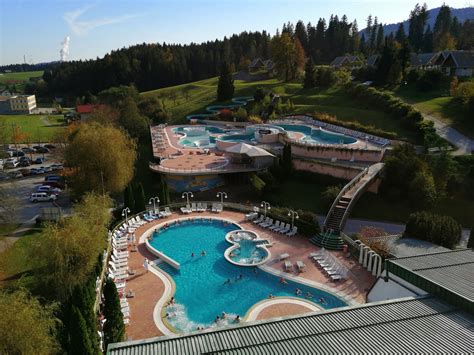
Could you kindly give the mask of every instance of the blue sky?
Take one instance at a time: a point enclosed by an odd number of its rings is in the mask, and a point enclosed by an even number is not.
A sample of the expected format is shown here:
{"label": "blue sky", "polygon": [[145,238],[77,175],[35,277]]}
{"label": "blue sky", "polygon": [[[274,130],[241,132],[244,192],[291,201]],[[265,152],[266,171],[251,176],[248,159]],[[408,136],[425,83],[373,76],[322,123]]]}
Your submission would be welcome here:
{"label": "blue sky", "polygon": [[[265,29],[273,34],[284,22],[290,21],[294,23],[299,19],[316,23],[319,17],[327,18],[332,14],[347,15],[350,20],[357,19],[360,29],[364,27],[364,22],[368,14],[376,15],[384,23],[393,23],[406,19],[417,0],[366,0],[352,1],[330,0],[220,0],[209,1],[195,0],[82,0],[0,0],[0,65],[23,62],[24,54],[28,62],[40,62],[60,59],[61,42],[69,35],[69,60],[100,57],[114,49],[145,42],[190,43],[216,39],[246,30],[253,31]],[[469,2],[453,0],[446,2],[452,7],[467,7]],[[429,8],[439,7],[444,1],[428,1]]]}

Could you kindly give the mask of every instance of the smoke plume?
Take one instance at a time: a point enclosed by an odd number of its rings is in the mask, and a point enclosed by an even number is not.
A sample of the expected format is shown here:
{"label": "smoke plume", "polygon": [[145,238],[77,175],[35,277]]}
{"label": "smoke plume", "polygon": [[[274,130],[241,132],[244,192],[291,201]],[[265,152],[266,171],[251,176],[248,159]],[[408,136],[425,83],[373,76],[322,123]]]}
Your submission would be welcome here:
{"label": "smoke plume", "polygon": [[68,36],[64,38],[63,42],[61,42],[60,56],[60,60],[62,61],[66,61],[69,55],[69,51],[70,37]]}

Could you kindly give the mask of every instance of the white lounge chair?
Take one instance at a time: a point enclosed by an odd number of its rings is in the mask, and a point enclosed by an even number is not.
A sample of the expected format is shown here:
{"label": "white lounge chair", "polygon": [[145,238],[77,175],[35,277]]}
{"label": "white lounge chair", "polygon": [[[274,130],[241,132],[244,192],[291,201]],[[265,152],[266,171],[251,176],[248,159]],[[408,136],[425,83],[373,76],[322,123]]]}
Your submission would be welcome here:
{"label": "white lounge chair", "polygon": [[180,209],[183,214],[188,214],[192,212],[191,207],[188,203],[185,207],[181,207]]}
{"label": "white lounge chair", "polygon": [[260,217],[252,221],[254,224],[258,224],[264,221],[265,218],[264,215],[260,215]]}
{"label": "white lounge chair", "polygon": [[306,266],[304,263],[305,262],[300,261],[296,261],[296,266],[298,271],[301,272],[303,271]]}
{"label": "white lounge chair", "polygon": [[201,203],[197,203],[197,212],[203,212],[203,210],[204,212],[203,207]]}
{"label": "white lounge chair", "polygon": [[246,220],[251,221],[258,217],[258,213],[256,212],[253,212],[246,214],[245,217]]}
{"label": "white lounge chair", "polygon": [[294,226],[292,230],[286,234],[289,237],[291,237],[297,234],[297,228],[298,230],[297,226]]}
{"label": "white lounge chair", "polygon": [[279,255],[279,259],[280,261],[286,259],[290,257],[291,256],[287,253],[284,253]]}
{"label": "white lounge chair", "polygon": [[203,203],[202,206],[202,212],[206,212],[208,209],[208,204],[207,203]]}
{"label": "white lounge chair", "polygon": [[221,204],[217,204],[216,211],[216,213],[221,213],[223,210],[223,205]]}
{"label": "white lounge chair", "polygon": [[266,222],[261,224],[260,226],[263,228],[266,228],[272,225],[273,223],[273,219],[269,218]]}
{"label": "white lounge chair", "polygon": [[292,271],[290,270],[293,268],[293,264],[290,261],[286,260],[284,263],[284,268],[286,272]]}
{"label": "white lounge chair", "polygon": [[191,205],[191,210],[192,212],[196,212],[197,210],[196,204],[194,201]]}
{"label": "white lounge chair", "polygon": [[261,227],[265,227],[263,226],[268,225],[271,220],[271,218],[269,217],[267,217],[264,222],[259,223],[260,228]]}
{"label": "white lounge chair", "polygon": [[280,226],[280,224],[281,222],[277,220],[273,225],[268,228],[268,229],[273,231],[274,230],[279,228]]}
{"label": "white lounge chair", "polygon": [[290,227],[291,229],[290,224],[286,224],[286,226],[284,228],[280,229],[279,233],[284,234],[286,234],[288,231],[289,233]]}

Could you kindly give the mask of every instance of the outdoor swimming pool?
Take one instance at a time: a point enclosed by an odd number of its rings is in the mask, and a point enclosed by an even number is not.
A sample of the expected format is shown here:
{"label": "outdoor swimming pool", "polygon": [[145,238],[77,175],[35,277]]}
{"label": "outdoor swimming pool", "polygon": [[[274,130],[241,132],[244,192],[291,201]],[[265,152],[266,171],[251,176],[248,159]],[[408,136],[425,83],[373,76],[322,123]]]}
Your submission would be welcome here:
{"label": "outdoor swimming pool", "polygon": [[306,125],[289,124],[285,124],[271,125],[263,125],[249,126],[245,129],[235,130],[221,128],[213,126],[187,126],[174,128],[173,131],[184,136],[177,143],[185,147],[211,148],[215,147],[217,138],[222,141],[241,143],[239,142],[249,143],[255,143],[255,131],[259,128],[264,128],[264,127],[281,129],[288,132],[291,136],[292,132],[302,133],[303,137],[299,140],[306,142],[316,144],[351,144],[357,142],[356,138]]}
{"label": "outdoor swimming pool", "polygon": [[302,140],[310,143],[329,144],[351,144],[357,142],[357,139],[346,135],[330,132],[326,130],[320,129],[306,125],[286,124],[278,124],[277,126],[282,128],[288,132],[297,132],[302,133],[305,135]]}
{"label": "outdoor swimming pool", "polygon": [[[285,285],[279,283],[279,278],[254,267],[244,267],[233,265],[224,258],[224,252],[231,245],[225,239],[226,234],[231,231],[241,229],[237,225],[219,220],[203,221],[199,218],[189,221],[184,221],[154,233],[150,245],[181,264],[181,269],[177,271],[169,266],[162,267],[173,277],[176,286],[175,297],[176,305],[166,308],[169,315],[167,320],[177,331],[184,332],[195,330],[199,327],[205,327],[214,326],[214,320],[224,312],[230,316],[218,325],[229,324],[238,315],[242,318],[255,303],[268,298],[269,295],[295,297],[295,288],[301,289],[304,296],[308,291],[313,295],[312,299],[316,304],[321,297],[325,298],[326,304],[318,304],[326,309],[345,306],[345,302],[334,295],[318,289],[290,281]],[[206,255],[201,257],[201,251],[205,251]]]}

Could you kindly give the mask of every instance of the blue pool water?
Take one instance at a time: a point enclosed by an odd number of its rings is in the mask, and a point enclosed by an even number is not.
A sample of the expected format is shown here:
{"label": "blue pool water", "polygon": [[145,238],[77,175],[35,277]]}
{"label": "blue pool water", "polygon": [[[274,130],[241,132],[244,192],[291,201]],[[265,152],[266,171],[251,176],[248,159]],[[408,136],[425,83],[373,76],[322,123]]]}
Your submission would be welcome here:
{"label": "blue pool water", "polygon": [[241,263],[252,264],[262,261],[268,254],[263,248],[257,247],[257,243],[252,240],[246,239],[242,239],[238,241],[239,247],[233,250],[232,251],[232,255],[229,256],[231,260]]}
{"label": "blue pool water", "polygon": [[[196,220],[173,225],[166,229],[155,232],[150,243],[154,248],[164,253],[181,264],[179,272],[167,267],[176,284],[175,298],[177,305],[168,309],[171,315],[168,321],[176,328],[181,331],[187,331],[194,330],[199,326],[207,327],[212,325],[217,315],[225,312],[230,315],[239,315],[243,317],[252,305],[266,298],[271,294],[275,296],[295,296],[295,288],[301,289],[304,295],[309,291],[313,296],[313,301],[317,303],[322,296],[328,303],[320,305],[328,309],[347,305],[344,301],[333,295],[324,291],[289,281],[287,285],[280,284],[277,277],[252,267],[242,267],[231,264],[224,257],[224,252],[231,244],[225,240],[225,235],[230,231],[239,229],[237,225],[215,220],[211,222]],[[203,250],[207,253],[204,257],[200,255]],[[241,275],[241,280],[237,279]],[[230,279],[230,283],[225,282]]]}
{"label": "blue pool water", "polygon": [[278,124],[278,126],[284,129],[289,132],[297,132],[305,134],[304,140],[312,143],[329,144],[349,144],[356,143],[357,139],[342,134],[334,133],[324,130],[314,128],[310,126],[305,125],[283,124]]}

